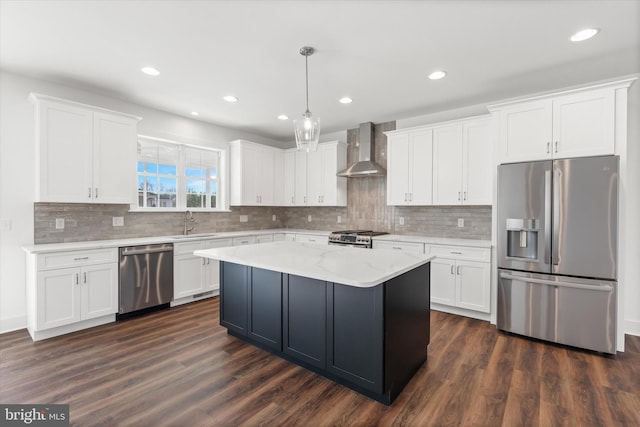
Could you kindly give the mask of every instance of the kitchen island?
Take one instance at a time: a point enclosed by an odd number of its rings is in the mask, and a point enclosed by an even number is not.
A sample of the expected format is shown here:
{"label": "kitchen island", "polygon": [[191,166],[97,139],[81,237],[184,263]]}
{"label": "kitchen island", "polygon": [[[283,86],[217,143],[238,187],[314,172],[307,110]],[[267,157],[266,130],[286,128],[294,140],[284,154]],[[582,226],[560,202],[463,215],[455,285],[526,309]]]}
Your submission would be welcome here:
{"label": "kitchen island", "polygon": [[194,251],[195,255],[220,260],[220,324],[227,328],[229,334],[260,347],[383,403],[390,405],[426,359],[429,340],[429,269],[432,256],[387,250],[371,250],[338,246],[277,242],[272,243]]}

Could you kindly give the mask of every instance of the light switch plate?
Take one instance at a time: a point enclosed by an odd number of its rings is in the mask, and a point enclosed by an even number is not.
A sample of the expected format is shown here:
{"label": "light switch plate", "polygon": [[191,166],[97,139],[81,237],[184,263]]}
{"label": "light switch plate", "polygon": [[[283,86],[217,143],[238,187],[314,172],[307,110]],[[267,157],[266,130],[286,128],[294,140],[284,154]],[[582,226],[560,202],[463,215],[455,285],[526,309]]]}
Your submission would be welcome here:
{"label": "light switch plate", "polygon": [[404,225],[405,223],[404,217],[399,217],[399,225]]}
{"label": "light switch plate", "polygon": [[462,218],[458,218],[458,223],[457,223],[459,228],[465,227],[464,226],[464,219]]}
{"label": "light switch plate", "polygon": [[55,221],[55,228],[58,229],[64,229],[65,225],[65,221],[64,218],[56,218]]}
{"label": "light switch plate", "polygon": [[338,224],[342,223],[342,219],[340,215],[338,215],[337,218],[337,222]]}
{"label": "light switch plate", "polygon": [[124,226],[124,217],[120,216],[122,217],[112,217],[112,226]]}
{"label": "light switch plate", "polygon": [[240,215],[239,220],[240,218],[240,222],[248,222],[248,215]]}
{"label": "light switch plate", "polygon": [[307,217],[308,222],[312,222],[312,216],[310,215],[308,215],[308,219]]}
{"label": "light switch plate", "polygon": [[277,219],[277,218],[275,214],[273,215],[272,216],[272,220],[274,223]]}

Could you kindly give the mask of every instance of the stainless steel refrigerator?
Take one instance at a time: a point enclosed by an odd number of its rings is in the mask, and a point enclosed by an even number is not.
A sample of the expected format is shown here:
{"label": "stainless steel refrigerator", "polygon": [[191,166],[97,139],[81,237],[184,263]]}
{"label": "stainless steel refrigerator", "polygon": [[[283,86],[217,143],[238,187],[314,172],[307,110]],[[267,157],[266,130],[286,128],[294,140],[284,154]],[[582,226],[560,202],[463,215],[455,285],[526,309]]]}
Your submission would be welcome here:
{"label": "stainless steel refrigerator", "polygon": [[498,309],[497,326],[501,330],[568,345],[608,353],[616,353],[616,323],[618,180],[619,160],[618,156],[603,156],[499,165],[498,170]]}

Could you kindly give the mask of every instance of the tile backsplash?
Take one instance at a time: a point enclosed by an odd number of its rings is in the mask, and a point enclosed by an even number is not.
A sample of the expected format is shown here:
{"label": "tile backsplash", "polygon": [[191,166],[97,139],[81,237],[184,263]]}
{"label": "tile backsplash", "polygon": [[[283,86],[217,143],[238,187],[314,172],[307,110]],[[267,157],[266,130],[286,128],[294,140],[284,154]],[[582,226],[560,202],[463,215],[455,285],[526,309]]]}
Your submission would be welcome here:
{"label": "tile backsplash", "polygon": [[[353,229],[370,229],[398,234],[413,234],[441,237],[491,240],[491,206],[386,206],[386,177],[369,177],[348,179],[347,207],[232,207],[232,212],[194,212],[195,226],[192,233],[218,232],[280,228],[330,230]],[[34,243],[38,244],[183,234],[185,212],[129,212],[129,205],[90,204],[34,203]],[[383,132],[395,129],[395,121],[375,125],[375,160],[386,169],[386,138]],[[358,129],[347,131],[348,153],[348,165],[356,161],[358,154],[357,143]],[[124,217],[124,226],[112,226],[112,217]],[[55,229],[56,218],[65,218],[65,229]],[[464,228],[457,227],[459,217],[464,220]],[[248,216],[248,222],[240,222],[240,215]],[[405,225],[399,225],[402,219]]]}

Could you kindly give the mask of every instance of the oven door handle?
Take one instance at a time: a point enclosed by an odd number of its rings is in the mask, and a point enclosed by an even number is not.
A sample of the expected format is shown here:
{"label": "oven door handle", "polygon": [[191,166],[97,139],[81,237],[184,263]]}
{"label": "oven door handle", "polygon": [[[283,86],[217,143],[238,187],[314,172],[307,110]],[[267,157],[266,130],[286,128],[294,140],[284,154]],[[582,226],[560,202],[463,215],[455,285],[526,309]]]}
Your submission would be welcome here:
{"label": "oven door handle", "polygon": [[157,253],[165,252],[169,252],[173,251],[173,248],[156,248],[152,249],[144,249],[128,250],[124,250],[124,248],[121,252],[121,256],[127,256],[144,254]]}

